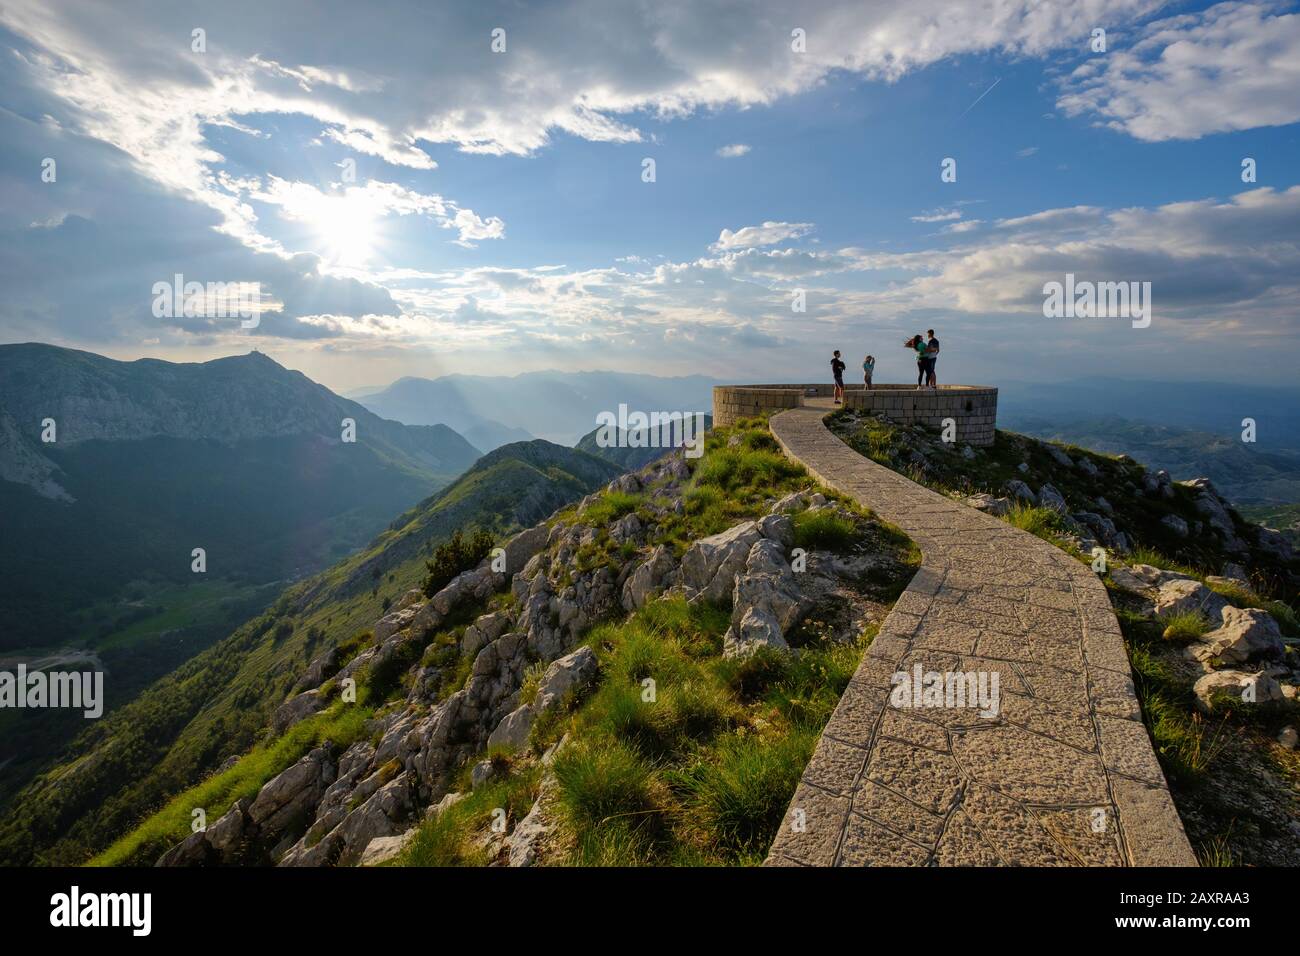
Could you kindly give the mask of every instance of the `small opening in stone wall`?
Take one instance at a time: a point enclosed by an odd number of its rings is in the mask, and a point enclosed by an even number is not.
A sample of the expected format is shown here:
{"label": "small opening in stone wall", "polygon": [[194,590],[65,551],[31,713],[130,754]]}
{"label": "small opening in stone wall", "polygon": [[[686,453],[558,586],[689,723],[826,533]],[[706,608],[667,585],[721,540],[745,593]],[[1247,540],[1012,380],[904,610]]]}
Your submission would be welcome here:
{"label": "small opening in stone wall", "polygon": [[973,408],[973,403],[968,399],[965,403],[965,412],[971,412]]}

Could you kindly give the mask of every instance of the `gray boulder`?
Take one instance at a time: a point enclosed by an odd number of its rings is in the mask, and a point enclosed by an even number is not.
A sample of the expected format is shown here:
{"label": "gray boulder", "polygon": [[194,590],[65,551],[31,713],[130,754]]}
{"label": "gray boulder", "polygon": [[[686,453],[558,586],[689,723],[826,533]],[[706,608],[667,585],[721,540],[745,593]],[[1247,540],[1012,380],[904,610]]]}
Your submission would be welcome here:
{"label": "gray boulder", "polygon": [[413,827],[400,835],[372,838],[362,852],[359,862],[359,866],[377,866],[389,861],[399,855],[412,841],[418,833],[418,828]]}
{"label": "gray boulder", "polygon": [[276,709],[272,717],[272,729],[275,734],[280,734],[295,724],[324,708],[326,702],[318,689],[314,688],[287,700]]}
{"label": "gray boulder", "polygon": [[336,769],[331,746],[326,745],[313,750],[264,785],[248,809],[248,818],[258,826],[263,836],[277,834],[291,823],[304,818],[309,818],[329,784],[335,779]]}
{"label": "gray boulder", "polygon": [[1018,479],[1012,479],[1007,482],[1005,487],[1011,497],[1028,503],[1032,505],[1037,503],[1037,497],[1026,483]]}
{"label": "gray boulder", "polygon": [[1185,576],[1163,580],[1159,585],[1155,600],[1154,612],[1162,617],[1185,612],[1198,611],[1204,614],[1212,620],[1216,620],[1227,605],[1226,600],[1200,582]]}
{"label": "gray boulder", "polygon": [[682,583],[694,592],[694,599],[723,602],[730,596],[736,575],[743,570],[750,548],[763,537],[756,522],[748,521],[715,535],[695,541],[684,554],[681,565]]}
{"label": "gray boulder", "polygon": [[1199,678],[1193,687],[1197,708],[1206,713],[1212,712],[1214,698],[1226,696],[1238,702],[1259,705],[1275,704],[1283,699],[1281,688],[1277,681],[1264,674],[1254,674],[1233,670],[1224,670],[1209,673]]}
{"label": "gray boulder", "polygon": [[1062,495],[1051,483],[1043,485],[1038,492],[1037,501],[1038,506],[1049,509],[1063,515],[1068,515],[1068,506]]}
{"label": "gray boulder", "polygon": [[1176,535],[1184,538],[1188,536],[1190,530],[1186,521],[1179,516],[1172,514],[1168,514],[1163,517],[1160,523],[1169,530]]}
{"label": "gray boulder", "polygon": [[1254,659],[1281,660],[1285,647],[1277,623],[1267,612],[1259,609],[1243,609],[1225,605],[1221,611],[1222,623],[1220,627],[1203,635],[1199,642],[1189,649],[1195,658],[1204,662],[1221,663],[1230,665],[1241,664]]}
{"label": "gray boulder", "polygon": [[625,610],[630,612],[638,609],[665,589],[676,567],[670,550],[665,545],[658,545],[651,553],[649,557],[638,565],[624,583],[621,602]]}

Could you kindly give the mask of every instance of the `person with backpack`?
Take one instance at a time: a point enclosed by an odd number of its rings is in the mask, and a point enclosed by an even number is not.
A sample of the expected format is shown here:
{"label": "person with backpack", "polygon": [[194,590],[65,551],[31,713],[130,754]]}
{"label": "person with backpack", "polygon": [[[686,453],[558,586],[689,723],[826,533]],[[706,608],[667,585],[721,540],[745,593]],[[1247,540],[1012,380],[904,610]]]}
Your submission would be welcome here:
{"label": "person with backpack", "polygon": [[867,355],[864,359],[863,364],[864,384],[866,389],[872,389],[872,379],[874,370],[875,360],[873,356]]}
{"label": "person with backpack", "polygon": [[846,368],[846,364],[840,359],[840,350],[835,350],[831,362],[831,368],[834,380],[834,404],[838,405],[842,404],[844,387],[843,378],[843,373]]}

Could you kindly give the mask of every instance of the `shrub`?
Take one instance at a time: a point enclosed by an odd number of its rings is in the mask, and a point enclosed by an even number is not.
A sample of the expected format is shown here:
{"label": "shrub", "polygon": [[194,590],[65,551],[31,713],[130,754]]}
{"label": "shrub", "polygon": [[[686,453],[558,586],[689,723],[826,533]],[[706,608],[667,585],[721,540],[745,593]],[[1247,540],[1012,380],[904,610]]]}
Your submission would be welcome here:
{"label": "shrub", "polygon": [[468,540],[463,536],[461,530],[457,529],[450,538],[435,549],[432,559],[426,562],[427,575],[423,583],[422,590],[427,597],[431,597],[463,571],[472,569],[486,557],[493,547],[494,539],[489,532],[479,528]]}

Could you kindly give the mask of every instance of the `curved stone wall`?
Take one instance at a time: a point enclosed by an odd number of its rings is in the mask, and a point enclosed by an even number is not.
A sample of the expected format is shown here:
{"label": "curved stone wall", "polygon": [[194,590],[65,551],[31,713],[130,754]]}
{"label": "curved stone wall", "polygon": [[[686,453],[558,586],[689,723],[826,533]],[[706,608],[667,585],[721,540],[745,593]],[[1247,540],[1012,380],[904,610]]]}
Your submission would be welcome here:
{"label": "curved stone wall", "polygon": [[[984,386],[944,385],[935,390],[918,390],[907,384],[879,384],[868,391],[862,384],[847,384],[845,390],[845,407],[877,414],[902,423],[918,422],[940,428],[949,417],[956,422],[956,442],[987,446],[993,443],[996,424],[997,388]],[[730,425],[740,418],[766,414],[782,409],[801,407],[805,398],[825,398],[833,395],[833,387],[828,384],[773,384],[764,385],[715,386],[713,390],[713,419],[716,426]]]}

